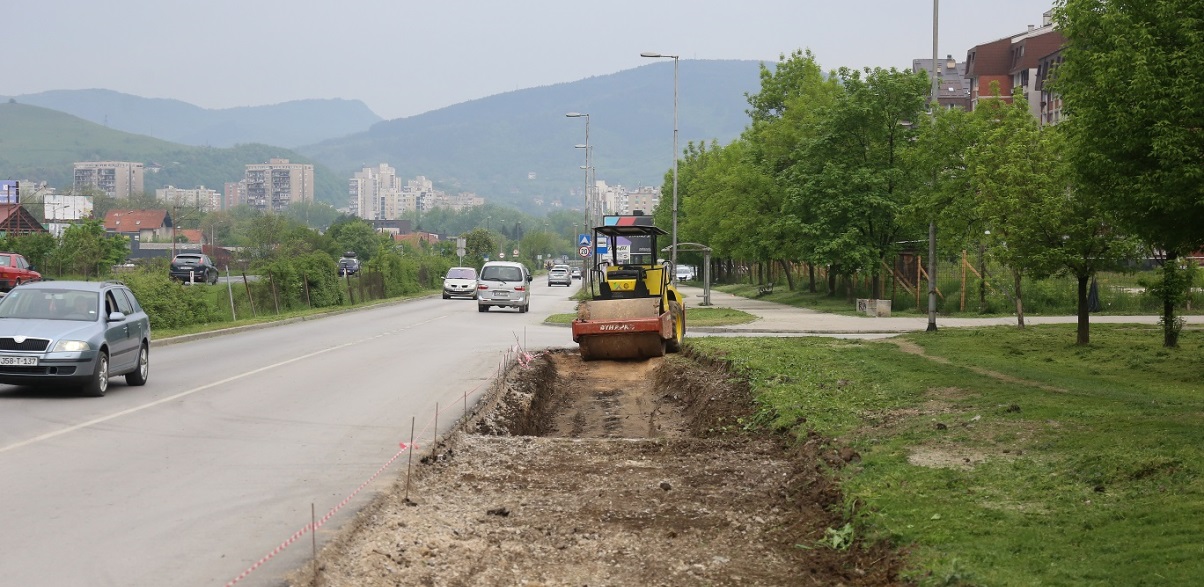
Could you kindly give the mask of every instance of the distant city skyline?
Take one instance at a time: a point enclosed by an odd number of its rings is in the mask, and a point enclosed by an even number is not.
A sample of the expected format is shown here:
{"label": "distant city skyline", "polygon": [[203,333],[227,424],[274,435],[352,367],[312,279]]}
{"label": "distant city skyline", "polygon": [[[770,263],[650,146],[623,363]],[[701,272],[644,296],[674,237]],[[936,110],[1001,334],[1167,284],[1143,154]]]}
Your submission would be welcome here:
{"label": "distant city skyline", "polygon": [[[614,0],[587,6],[555,0],[470,0],[424,3],[371,0],[308,4],[220,0],[186,5],[129,0],[98,3],[81,0],[46,0],[14,4],[8,11],[7,45],[25,48],[0,61],[1,93],[12,96],[52,90],[101,88],[151,98],[170,98],[213,109],[325,98],[358,99],[385,119],[400,118],[519,89],[565,83],[650,64],[638,54],[648,51],[679,55],[683,59],[739,59],[771,62],[798,49],[810,49],[826,70],[843,66],[910,68],[913,59],[932,56],[932,1],[870,0],[837,3],[790,0],[747,0],[743,2]],[[972,46],[1023,32],[1053,6],[1053,0],[1014,0],[1005,4],[987,0],[946,1],[940,4],[939,56],[963,61]]]}

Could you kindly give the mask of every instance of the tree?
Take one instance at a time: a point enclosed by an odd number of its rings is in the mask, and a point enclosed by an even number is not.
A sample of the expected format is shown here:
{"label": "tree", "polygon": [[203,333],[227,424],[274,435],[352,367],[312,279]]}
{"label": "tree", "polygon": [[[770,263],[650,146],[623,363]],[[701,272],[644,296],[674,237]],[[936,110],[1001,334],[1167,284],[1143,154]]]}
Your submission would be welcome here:
{"label": "tree", "polygon": [[92,219],[68,227],[64,230],[59,247],[53,254],[57,259],[60,266],[65,268],[67,272],[80,274],[86,278],[91,278],[107,273],[109,267],[124,260],[129,254],[128,240],[123,235],[107,236],[102,221]]}
{"label": "tree", "polygon": [[1164,346],[1176,347],[1181,322],[1175,318],[1175,306],[1184,295],[1187,280],[1179,273],[1178,257],[1204,246],[1204,132],[1200,131],[1204,117],[1204,101],[1200,100],[1200,72],[1204,72],[1204,24],[1198,0],[1059,0],[1054,12],[1056,24],[1069,41],[1063,51],[1065,60],[1056,71],[1052,87],[1063,99],[1074,167],[1081,188],[1115,214],[1124,227],[1165,253],[1161,292],[1163,303]]}
{"label": "tree", "polygon": [[1097,200],[1074,188],[1063,133],[1058,127],[1040,127],[1019,90],[1010,103],[998,98],[996,89],[996,99],[982,101],[974,114],[984,131],[979,142],[968,151],[967,160],[973,191],[978,197],[978,211],[974,216],[982,219],[991,230],[989,238],[993,252],[1013,273],[1017,321],[1020,327],[1024,326],[1023,296],[1020,279],[1025,274],[1038,279],[1067,273],[1077,279],[1078,324],[1077,344],[1089,344],[1088,282],[1100,269],[1117,269],[1121,260],[1131,257],[1136,248],[1135,241],[1121,234]]}
{"label": "tree", "polygon": [[806,153],[788,171],[798,181],[792,186],[788,210],[804,221],[804,228],[816,244],[815,256],[839,263],[846,274],[865,269],[872,275],[874,297],[881,297],[882,284],[880,278],[882,265],[895,254],[899,242],[916,230],[905,213],[918,190],[915,170],[907,165],[906,151],[912,148],[915,131],[911,123],[924,115],[928,82],[922,73],[878,69],[859,71],[841,67],[839,75],[842,92],[820,118],[817,138],[806,146]]}

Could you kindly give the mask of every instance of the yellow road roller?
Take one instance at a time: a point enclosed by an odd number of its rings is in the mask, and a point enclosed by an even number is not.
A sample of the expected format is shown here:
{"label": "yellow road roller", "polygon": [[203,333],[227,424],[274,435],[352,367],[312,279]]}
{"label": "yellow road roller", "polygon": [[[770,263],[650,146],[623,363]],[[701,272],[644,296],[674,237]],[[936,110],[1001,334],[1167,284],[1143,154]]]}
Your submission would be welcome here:
{"label": "yellow road roller", "polygon": [[650,223],[649,216],[607,216],[605,225],[593,228],[593,243],[605,244],[605,255],[592,253],[593,263],[590,272],[590,300],[580,302],[576,318],[572,324],[572,335],[584,360],[607,359],[645,359],[680,350],[686,328],[684,303],[671,278],[673,269],[657,261],[657,237],[669,234]]}

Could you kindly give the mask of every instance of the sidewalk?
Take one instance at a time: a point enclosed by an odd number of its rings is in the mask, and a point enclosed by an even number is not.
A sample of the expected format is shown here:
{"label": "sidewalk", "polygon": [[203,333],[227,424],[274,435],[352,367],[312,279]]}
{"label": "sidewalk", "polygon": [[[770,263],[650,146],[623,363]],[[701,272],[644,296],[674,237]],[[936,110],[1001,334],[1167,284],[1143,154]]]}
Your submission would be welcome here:
{"label": "sidewalk", "polygon": [[[831,335],[886,335],[927,330],[927,316],[875,317],[830,314],[757,299],[745,298],[712,289],[710,293],[712,307],[732,308],[755,315],[759,319],[746,324],[711,327],[687,327],[689,331],[716,333],[746,334],[763,333]],[[1004,325],[1015,326],[1017,322],[1015,316],[983,318],[944,317],[937,315],[937,328]],[[1158,324],[1160,316],[1111,316],[1091,315],[1091,324],[1120,323]],[[1039,316],[1025,315],[1025,325],[1054,324],[1074,324],[1078,319],[1074,316]],[[679,286],[688,308],[701,305],[703,291],[701,287]],[[1204,316],[1186,316],[1187,324],[1204,325]]]}

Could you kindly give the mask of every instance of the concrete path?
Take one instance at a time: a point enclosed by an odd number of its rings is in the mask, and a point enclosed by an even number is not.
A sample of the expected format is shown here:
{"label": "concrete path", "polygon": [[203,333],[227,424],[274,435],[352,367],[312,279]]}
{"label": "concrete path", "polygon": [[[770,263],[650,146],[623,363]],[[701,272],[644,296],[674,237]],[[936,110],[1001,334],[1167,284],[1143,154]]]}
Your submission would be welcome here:
{"label": "concrete path", "polygon": [[[688,327],[691,332],[722,334],[843,335],[873,335],[884,336],[927,329],[927,316],[873,317],[830,314],[768,301],[737,296],[711,289],[711,306],[736,309],[755,315],[758,319],[747,324],[712,327]],[[1003,325],[1016,325],[1015,316],[982,318],[944,317],[937,315],[937,328]],[[1158,324],[1160,316],[1109,316],[1092,314],[1090,318],[1091,324],[1122,323]],[[1074,324],[1077,320],[1075,316],[1051,316],[1025,315],[1025,325],[1052,324]],[[687,307],[697,307],[702,301],[703,291],[701,287],[679,286],[685,298]],[[1204,326],[1204,316],[1186,316],[1187,324]]]}

